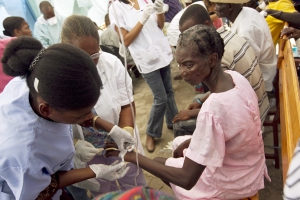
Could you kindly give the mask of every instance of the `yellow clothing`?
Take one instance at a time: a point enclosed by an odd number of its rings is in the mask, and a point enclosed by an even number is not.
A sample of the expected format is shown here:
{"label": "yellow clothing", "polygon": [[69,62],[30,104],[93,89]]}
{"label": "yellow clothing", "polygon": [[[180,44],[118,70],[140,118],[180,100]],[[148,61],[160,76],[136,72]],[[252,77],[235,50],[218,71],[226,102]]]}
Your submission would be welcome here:
{"label": "yellow clothing", "polygon": [[[281,20],[275,18],[270,15],[269,14],[266,18],[266,21],[270,29],[274,45],[276,45],[279,39],[281,30],[282,30],[284,26],[284,22]],[[291,13],[297,12],[294,7],[292,1],[288,0],[280,0],[276,2],[269,2],[269,4],[267,8],[268,9],[278,10],[279,13],[281,11]]]}

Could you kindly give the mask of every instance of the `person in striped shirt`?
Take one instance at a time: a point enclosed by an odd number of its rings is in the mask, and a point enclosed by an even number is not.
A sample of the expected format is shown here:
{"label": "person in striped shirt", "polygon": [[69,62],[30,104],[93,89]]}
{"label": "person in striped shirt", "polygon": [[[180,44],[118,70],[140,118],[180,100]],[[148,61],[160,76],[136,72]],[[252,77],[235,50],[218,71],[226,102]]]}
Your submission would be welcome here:
{"label": "person in striped shirt", "polygon": [[[256,94],[258,98],[258,103],[260,111],[260,117],[262,124],[270,107],[261,71],[259,66],[257,57],[254,51],[246,40],[231,32],[227,31],[222,27],[217,30],[223,40],[225,45],[225,51],[221,62],[224,70],[231,70],[236,71],[243,75],[248,80]],[[202,104],[208,96],[209,92],[201,98],[196,99],[196,101],[189,105],[188,109],[180,111],[173,119],[173,127],[174,137],[181,136],[179,135],[193,134],[196,123],[196,119]],[[179,22],[179,28],[181,32],[186,30],[195,25],[202,24],[214,27],[213,24],[206,9],[199,5],[191,5],[186,9]]]}

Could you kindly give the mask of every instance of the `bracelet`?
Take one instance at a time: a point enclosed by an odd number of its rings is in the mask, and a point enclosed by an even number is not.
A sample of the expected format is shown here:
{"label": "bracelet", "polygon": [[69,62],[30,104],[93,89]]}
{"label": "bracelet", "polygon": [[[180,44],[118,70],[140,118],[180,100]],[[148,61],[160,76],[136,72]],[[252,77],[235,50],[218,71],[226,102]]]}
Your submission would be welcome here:
{"label": "bracelet", "polygon": [[99,116],[95,116],[93,119],[93,128],[96,129],[97,129],[95,124],[96,120],[100,117]]}
{"label": "bracelet", "polygon": [[197,98],[197,102],[201,105],[204,103],[199,99],[201,98]]}
{"label": "bracelet", "polygon": [[210,14],[209,15],[217,14],[213,11],[208,13]]}

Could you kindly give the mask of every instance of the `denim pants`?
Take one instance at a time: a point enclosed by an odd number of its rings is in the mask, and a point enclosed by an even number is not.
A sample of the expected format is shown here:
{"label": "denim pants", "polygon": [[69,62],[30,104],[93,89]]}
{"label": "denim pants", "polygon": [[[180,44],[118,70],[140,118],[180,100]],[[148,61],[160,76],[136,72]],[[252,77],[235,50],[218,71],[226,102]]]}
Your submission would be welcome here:
{"label": "denim pants", "polygon": [[154,98],[153,103],[150,114],[146,134],[159,139],[162,135],[162,130],[163,126],[164,116],[166,117],[166,123],[168,127],[173,127],[172,121],[175,116],[178,112],[174,97],[174,94],[172,86],[170,65],[146,74],[142,74],[146,82],[149,86],[152,92]]}

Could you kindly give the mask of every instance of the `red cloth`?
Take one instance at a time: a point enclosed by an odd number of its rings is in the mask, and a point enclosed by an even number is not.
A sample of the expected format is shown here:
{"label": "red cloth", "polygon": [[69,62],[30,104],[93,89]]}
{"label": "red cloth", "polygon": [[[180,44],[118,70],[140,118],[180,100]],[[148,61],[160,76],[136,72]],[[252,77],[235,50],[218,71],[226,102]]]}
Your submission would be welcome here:
{"label": "red cloth", "polygon": [[217,18],[217,19],[213,21],[213,23],[216,29],[221,28],[219,27],[223,26],[223,23],[221,18]]}
{"label": "red cloth", "polygon": [[[4,89],[4,88],[10,80],[14,78],[15,77],[11,77],[4,74],[2,68],[2,62],[0,62],[0,94]],[[15,38],[13,37],[8,37],[10,38],[0,39],[0,59],[2,60],[3,55],[5,47],[6,47],[9,42],[13,39]]]}

